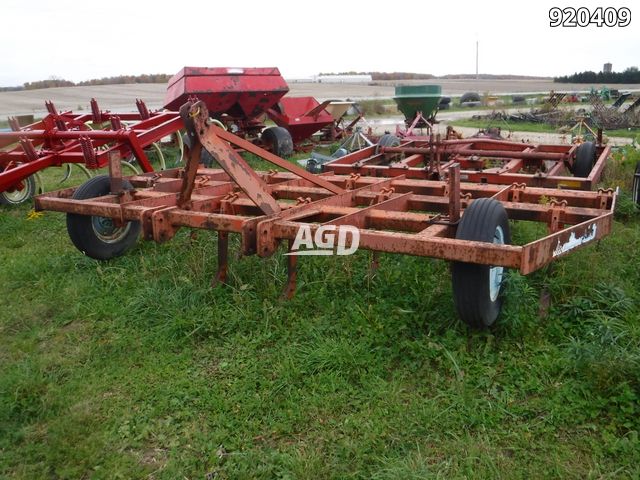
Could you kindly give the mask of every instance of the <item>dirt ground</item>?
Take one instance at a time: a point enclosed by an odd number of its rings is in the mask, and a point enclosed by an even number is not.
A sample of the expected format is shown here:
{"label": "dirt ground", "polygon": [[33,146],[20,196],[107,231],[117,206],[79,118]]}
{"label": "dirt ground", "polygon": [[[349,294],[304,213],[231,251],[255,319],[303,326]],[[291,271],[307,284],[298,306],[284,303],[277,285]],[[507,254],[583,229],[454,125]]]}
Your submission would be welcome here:
{"label": "dirt ground", "polygon": [[[150,108],[157,109],[163,106],[166,86],[162,84],[135,84],[133,85],[116,85],[56,88],[13,92],[0,92],[0,119],[4,119],[8,116],[24,114],[44,115],[46,111],[44,105],[44,100],[53,100],[59,111],[70,110],[77,111],[81,109],[88,110],[90,98],[96,98],[101,108],[116,111],[134,111],[136,98],[142,98]],[[583,84],[556,84],[549,80],[431,80],[425,81],[401,82],[422,84],[429,83],[442,85],[444,95],[459,95],[467,91],[488,92],[494,94],[540,92],[547,92],[553,89],[565,91],[587,91],[591,86]],[[394,90],[392,82],[380,82],[380,85],[346,84],[290,83],[290,96],[315,96],[318,100],[333,99],[352,99],[389,98],[393,96]],[[629,85],[615,85],[620,90],[640,90],[640,83]]]}

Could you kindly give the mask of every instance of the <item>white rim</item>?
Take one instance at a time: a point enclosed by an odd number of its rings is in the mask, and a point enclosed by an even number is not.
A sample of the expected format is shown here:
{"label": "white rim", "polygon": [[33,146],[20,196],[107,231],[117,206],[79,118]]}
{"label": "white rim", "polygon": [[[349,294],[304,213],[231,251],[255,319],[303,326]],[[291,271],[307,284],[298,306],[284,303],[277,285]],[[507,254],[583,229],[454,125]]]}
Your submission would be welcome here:
{"label": "white rim", "polygon": [[92,228],[96,237],[105,243],[116,243],[129,233],[131,222],[127,222],[123,227],[116,227],[112,219],[108,217],[91,216],[92,224]]}
{"label": "white rim", "polygon": [[18,204],[22,203],[30,198],[33,194],[31,186],[31,180],[32,179],[28,178],[23,181],[23,188],[20,190],[16,188],[15,190],[2,192],[0,195],[9,203],[14,204]]}
{"label": "white rim", "polygon": [[[501,287],[503,278],[504,267],[500,266],[490,267],[489,273],[489,277],[490,297],[492,302],[496,301],[500,292]],[[494,234],[493,243],[496,244],[504,244],[504,232],[501,226],[497,226]]]}

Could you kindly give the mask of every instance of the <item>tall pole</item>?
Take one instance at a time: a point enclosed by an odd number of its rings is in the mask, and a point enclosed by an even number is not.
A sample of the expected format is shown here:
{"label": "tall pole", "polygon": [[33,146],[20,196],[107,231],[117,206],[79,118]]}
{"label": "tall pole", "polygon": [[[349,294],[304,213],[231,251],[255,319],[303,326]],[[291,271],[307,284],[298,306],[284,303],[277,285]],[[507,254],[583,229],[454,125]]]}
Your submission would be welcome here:
{"label": "tall pole", "polygon": [[479,79],[478,59],[479,57],[479,42],[477,39],[476,44],[476,81],[480,80]]}

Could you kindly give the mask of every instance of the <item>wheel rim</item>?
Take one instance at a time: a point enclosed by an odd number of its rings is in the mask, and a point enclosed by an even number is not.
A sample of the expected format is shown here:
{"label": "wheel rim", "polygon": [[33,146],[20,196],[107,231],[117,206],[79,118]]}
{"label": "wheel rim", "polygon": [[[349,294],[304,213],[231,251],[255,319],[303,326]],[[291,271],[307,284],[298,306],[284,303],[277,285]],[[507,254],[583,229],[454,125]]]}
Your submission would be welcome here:
{"label": "wheel rim", "polygon": [[[489,277],[490,297],[492,302],[496,301],[500,292],[501,287],[503,278],[504,267],[500,266],[490,267],[489,273]],[[504,244],[504,232],[501,226],[497,226],[494,234],[493,243],[496,244]]]}
{"label": "wheel rim", "polygon": [[635,173],[633,183],[632,192],[632,196],[633,200],[636,204],[640,205],[640,173]]}
{"label": "wheel rim", "polygon": [[124,226],[118,227],[114,224],[113,219],[105,217],[92,216],[92,228],[95,235],[102,241],[106,243],[116,243],[125,236],[126,236],[130,229],[132,223],[128,222]]}
{"label": "wheel rim", "polygon": [[12,191],[7,191],[0,193],[5,200],[9,203],[14,204],[18,204],[23,202],[29,199],[33,194],[31,186],[31,178],[23,179],[23,188],[21,189],[16,188]]}

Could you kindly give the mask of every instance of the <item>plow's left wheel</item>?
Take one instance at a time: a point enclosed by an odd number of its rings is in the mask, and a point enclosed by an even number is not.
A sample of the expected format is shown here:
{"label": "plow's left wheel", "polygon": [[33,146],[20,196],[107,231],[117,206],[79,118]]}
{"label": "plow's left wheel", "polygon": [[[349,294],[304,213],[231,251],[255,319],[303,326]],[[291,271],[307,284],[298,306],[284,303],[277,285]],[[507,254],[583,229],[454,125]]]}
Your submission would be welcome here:
{"label": "plow's left wheel", "polygon": [[[460,262],[452,262],[452,282],[455,305],[461,319],[470,326],[474,328],[486,328],[494,323],[500,312],[502,304],[501,292],[504,273],[504,267]],[[459,224],[456,234],[456,239],[484,242],[498,244],[509,244],[511,240],[508,219],[506,211],[500,202],[489,198],[481,198],[473,201],[465,211]]]}
{"label": "plow's left wheel", "polygon": [[[122,255],[135,244],[140,234],[141,226],[138,221],[131,221],[118,226],[111,218],[73,214],[69,213],[67,217],[67,230],[74,245],[89,257],[100,260],[105,260]],[[110,194],[110,180],[108,175],[100,175],[89,180],[79,187],[73,195],[73,199],[84,200],[103,196]],[[129,182],[124,179],[123,183],[126,190],[134,188]]]}
{"label": "plow's left wheel", "polygon": [[22,181],[23,186],[22,189],[15,189],[12,191],[8,191],[0,192],[0,204],[11,205],[17,205],[26,202],[34,196],[36,192],[36,182],[33,176],[30,176]]}

